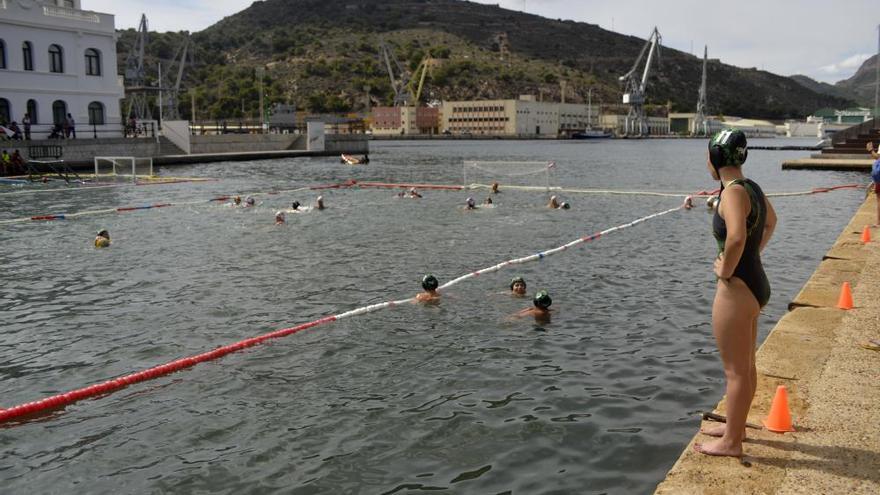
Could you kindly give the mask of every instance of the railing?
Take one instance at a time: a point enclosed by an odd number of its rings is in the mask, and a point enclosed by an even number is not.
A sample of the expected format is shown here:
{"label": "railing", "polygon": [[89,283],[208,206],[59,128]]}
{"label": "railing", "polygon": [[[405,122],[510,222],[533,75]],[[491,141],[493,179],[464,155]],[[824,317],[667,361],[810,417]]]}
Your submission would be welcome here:
{"label": "railing", "polygon": [[123,137],[128,138],[148,138],[155,139],[156,135],[155,122],[142,122],[144,123],[120,124],[95,124],[75,125],[70,129],[61,124],[32,124],[27,128],[22,124],[17,124],[18,133],[6,139],[14,141],[20,140],[27,141],[34,139],[90,139]]}
{"label": "railing", "polygon": [[84,11],[56,6],[43,6],[43,15],[48,16],[92,23],[100,23],[100,16],[94,12]]}

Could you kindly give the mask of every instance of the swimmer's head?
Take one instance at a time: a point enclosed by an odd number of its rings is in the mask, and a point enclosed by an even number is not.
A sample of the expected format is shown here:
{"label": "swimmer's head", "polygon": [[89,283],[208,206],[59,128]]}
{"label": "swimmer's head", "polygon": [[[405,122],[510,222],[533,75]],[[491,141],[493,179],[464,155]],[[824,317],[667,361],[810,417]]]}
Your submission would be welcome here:
{"label": "swimmer's head", "polygon": [[291,208],[294,210],[298,210],[298,209],[301,205],[299,201],[293,201],[291,205]]}
{"label": "swimmer's head", "polygon": [[436,290],[439,286],[439,283],[436,277],[432,274],[428,274],[423,277],[421,284],[422,283],[423,290],[430,291]]}
{"label": "swimmer's head", "polygon": [[485,201],[486,204],[493,204],[493,201],[491,197],[487,197]]}
{"label": "swimmer's head", "polygon": [[741,166],[746,160],[748,155],[747,140],[743,131],[737,129],[727,128],[715,134],[709,142],[709,162],[716,171],[725,166]]}
{"label": "swimmer's head", "polygon": [[541,290],[536,293],[533,300],[533,303],[535,307],[546,310],[551,306],[552,300],[546,290]]}
{"label": "swimmer's head", "polygon": [[241,204],[241,197],[239,196],[235,196],[233,199],[234,204],[238,205]]}
{"label": "swimmer's head", "polygon": [[323,197],[322,195],[319,195],[316,200],[318,203],[322,203],[324,198]]}
{"label": "swimmer's head", "polygon": [[102,237],[107,239],[111,239],[107,230],[101,230],[97,235],[97,237]]}
{"label": "swimmer's head", "polygon": [[475,207],[475,201],[472,197],[468,197],[466,201],[466,205],[468,208],[472,208]]}
{"label": "swimmer's head", "polygon": [[415,187],[411,187],[409,191],[412,195],[412,193],[416,193],[417,192]]}
{"label": "swimmer's head", "polygon": [[523,277],[517,276],[512,279],[510,283],[510,290],[515,293],[520,295],[525,294],[526,290],[526,283]]}
{"label": "swimmer's head", "polygon": [[566,202],[564,202],[560,204],[559,208],[564,209],[570,209],[570,204]]}
{"label": "swimmer's head", "polygon": [[245,199],[246,204],[250,206],[252,206],[255,204],[255,200],[253,197],[249,196]]}
{"label": "swimmer's head", "polygon": [[554,195],[550,197],[550,201],[555,201],[553,202],[557,201],[557,197],[558,196]]}
{"label": "swimmer's head", "polygon": [[491,189],[493,192],[497,192],[499,188],[499,183],[497,182],[493,182],[491,188]]}
{"label": "swimmer's head", "polygon": [[277,211],[275,214],[275,219],[276,223],[284,223],[285,221],[285,213],[282,211]]}

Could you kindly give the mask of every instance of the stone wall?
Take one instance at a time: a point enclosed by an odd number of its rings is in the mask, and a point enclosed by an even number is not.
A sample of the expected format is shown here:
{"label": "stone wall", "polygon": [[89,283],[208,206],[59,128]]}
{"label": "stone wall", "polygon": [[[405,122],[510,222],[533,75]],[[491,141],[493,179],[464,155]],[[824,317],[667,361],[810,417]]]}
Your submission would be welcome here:
{"label": "stone wall", "polygon": [[225,134],[223,135],[195,135],[190,137],[191,143],[191,150],[192,154],[218,153],[273,151],[305,149],[305,137],[297,134]]}

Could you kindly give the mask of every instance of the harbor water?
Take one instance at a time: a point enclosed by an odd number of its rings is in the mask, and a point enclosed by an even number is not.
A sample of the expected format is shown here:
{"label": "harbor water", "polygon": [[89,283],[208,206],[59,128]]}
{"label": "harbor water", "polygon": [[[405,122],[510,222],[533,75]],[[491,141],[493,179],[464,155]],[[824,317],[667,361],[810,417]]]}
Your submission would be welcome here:
{"label": "harbor water", "polygon": [[[694,210],[675,212],[530,264],[516,266],[454,286],[434,305],[408,305],[321,326],[25,422],[0,427],[0,493],[285,493],[304,494],[413,493],[429,490],[481,494],[651,493],[698,427],[698,411],[711,410],[723,394],[723,376],[710,325],[715,247],[707,209],[701,201]],[[194,165],[159,170],[164,175],[217,178],[210,182],[53,191],[61,185],[0,186],[0,220],[113,207],[206,200],[204,204],[0,226],[0,408],[37,400],[254,336],[366,305],[415,295],[426,272],[444,281],[511,258],[526,256],[682,203],[680,198],[644,195],[559,194],[571,210],[548,210],[546,191],[504,190],[494,197],[495,207],[464,211],[465,197],[483,201],[488,191],[422,190],[423,200],[398,199],[391,189],[322,189],[328,210],[288,214],[285,226],[273,226],[274,213],[294,200],[313,205],[317,190],[258,196],[255,208],[236,208],[207,200],[218,195],[273,191],[353,180],[410,183],[462,184],[462,161],[552,161],[551,185],[582,189],[688,192],[717,188],[707,173],[705,140],[612,140],[591,142],[485,141],[373,142],[370,165],[351,167],[329,157]],[[761,339],[781,316],[863,199],[863,190],[842,190],[822,194],[773,198],[780,224],[763,258],[774,293],[758,324]],[[857,172],[781,171],[780,162],[805,153],[752,150],[743,171],[770,194],[869,181]],[[506,294],[512,276],[524,276],[530,293],[545,288],[554,298],[550,323],[510,317],[531,303]],[[91,246],[94,234],[107,228],[114,245],[101,251]],[[543,186],[546,174],[539,174],[526,179]]]}

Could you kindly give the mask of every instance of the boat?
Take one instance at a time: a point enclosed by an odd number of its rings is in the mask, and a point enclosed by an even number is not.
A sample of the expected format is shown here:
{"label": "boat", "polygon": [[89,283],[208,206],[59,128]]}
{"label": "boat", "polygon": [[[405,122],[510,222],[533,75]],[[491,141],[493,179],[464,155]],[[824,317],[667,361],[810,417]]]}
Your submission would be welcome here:
{"label": "boat", "polygon": [[351,155],[341,154],[341,163],[351,165],[368,164],[369,162],[369,158],[367,154],[362,157],[358,157]]}
{"label": "boat", "polygon": [[592,129],[586,129],[586,130],[573,133],[571,136],[572,139],[596,139],[611,138],[612,134],[602,130]]}

